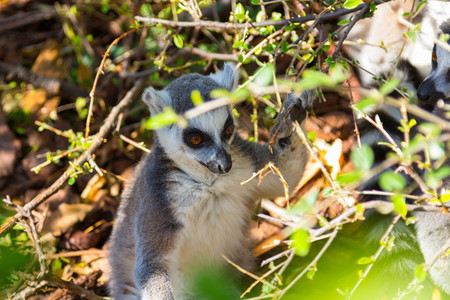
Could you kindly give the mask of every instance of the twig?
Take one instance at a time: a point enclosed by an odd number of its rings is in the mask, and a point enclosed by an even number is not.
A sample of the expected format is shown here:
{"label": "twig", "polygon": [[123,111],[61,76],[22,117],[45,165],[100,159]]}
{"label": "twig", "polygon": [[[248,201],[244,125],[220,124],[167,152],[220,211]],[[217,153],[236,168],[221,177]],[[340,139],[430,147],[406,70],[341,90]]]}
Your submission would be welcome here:
{"label": "twig", "polygon": [[[134,85],[127,93],[117,105],[113,108],[93,140],[91,146],[76,159],[74,163],[68,167],[64,173],[47,189],[35,197],[28,203],[24,207],[25,210],[33,210],[48,199],[51,196],[56,193],[67,180],[74,170],[74,166],[82,166],[103,143],[105,138],[109,135],[114,126],[114,123],[119,114],[128,107],[132,100],[138,96],[144,87],[145,83],[145,79],[137,80]],[[9,218],[0,228],[0,235],[13,226],[20,217],[20,213]]]}
{"label": "twig", "polygon": [[[394,151],[399,157],[403,157],[403,153],[397,144],[388,132],[384,128],[379,119],[376,122],[366,115],[364,115],[364,118],[381,132],[389,142],[391,147]],[[412,167],[411,165],[405,162],[400,162],[401,166],[403,169],[405,174],[407,174],[418,184],[420,189],[424,195],[428,195],[429,198],[433,196],[429,193],[427,185],[423,181],[417,173]]]}
{"label": "twig", "polygon": [[216,53],[209,52],[202,50],[198,48],[183,48],[182,51],[189,53],[191,53],[205,58],[209,60],[214,60],[212,59],[223,61],[233,61],[237,62],[238,61],[238,57],[236,54]]}
{"label": "twig", "polygon": [[284,263],[282,263],[274,267],[267,272],[262,275],[256,280],[241,294],[240,298],[242,298],[248,293],[259,283],[268,276],[286,264]]}
{"label": "twig", "polygon": [[108,251],[96,249],[92,249],[90,250],[85,250],[75,251],[63,252],[52,254],[48,254],[46,255],[47,259],[55,259],[63,257],[67,258],[68,257],[77,257],[85,255],[91,255],[106,256],[107,252]]}
{"label": "twig", "polygon": [[119,134],[119,138],[126,142],[127,143],[147,153],[150,153],[150,150],[147,148],[143,146],[139,143],[136,142],[131,139],[120,133]]}
{"label": "twig", "polygon": [[[445,42],[442,41],[434,36],[430,36],[426,34],[421,30],[420,29],[420,34],[426,35],[434,40],[432,42],[438,45],[442,48],[446,50],[448,52],[450,52],[450,45],[449,45]],[[415,30],[416,26],[400,16],[398,16],[397,21],[401,24],[405,26],[411,30]]]}
{"label": "twig", "polygon": [[109,53],[113,46],[115,46],[120,40],[139,29],[140,28],[136,27],[124,33],[117,38],[110,44],[105,53],[103,56],[102,60],[98,69],[93,83],[93,86],[89,94],[90,100],[89,106],[86,123],[85,137],[88,137],[90,132],[90,124],[94,99],[94,97],[97,85],[100,74],[103,73],[103,67],[105,63],[106,59],[109,55]]}
{"label": "twig", "polygon": [[256,280],[259,280],[270,287],[275,290],[279,290],[278,289],[277,287],[258,276],[251,273],[241,267],[235,263],[233,262],[224,255],[221,256],[230,264],[238,270],[243,273]]}
{"label": "twig", "polygon": [[336,59],[336,57],[340,50],[344,41],[347,37],[350,31],[354,26],[358,20],[362,19],[367,12],[369,11],[370,5],[371,4],[365,3],[364,2],[362,9],[355,15],[353,19],[348,25],[344,32],[340,35],[338,43],[332,55],[333,58]]}

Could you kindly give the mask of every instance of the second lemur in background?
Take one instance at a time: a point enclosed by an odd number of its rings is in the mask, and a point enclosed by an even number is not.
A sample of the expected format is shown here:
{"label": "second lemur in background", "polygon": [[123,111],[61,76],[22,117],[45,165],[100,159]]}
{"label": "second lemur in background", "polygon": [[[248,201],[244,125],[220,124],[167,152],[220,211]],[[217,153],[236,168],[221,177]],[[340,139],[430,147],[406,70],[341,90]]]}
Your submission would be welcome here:
{"label": "second lemur in background", "polygon": [[[308,156],[294,123],[302,123],[312,104],[312,93],[306,92],[299,99],[290,94],[271,134],[274,139],[272,147],[244,140],[236,134],[236,125],[231,106],[224,106],[209,111],[189,120],[185,128],[173,125],[156,130],[154,145],[150,154],[143,158],[136,170],[132,184],[124,193],[111,238],[109,261],[112,269],[110,285],[111,296],[117,299],[198,299],[190,285],[190,281],[199,267],[226,266],[222,254],[245,269],[252,265],[251,245],[248,240],[248,224],[258,199],[262,197],[272,198],[284,194],[283,185],[277,176],[270,174],[263,178],[260,184],[255,179],[244,185],[240,184],[271,161],[277,166],[291,188],[295,187],[302,175]],[[238,73],[231,64],[226,64],[221,72],[207,76],[192,74],[179,78],[160,91],[148,88],[144,95],[144,101],[148,105],[153,116],[170,106],[180,116],[193,107],[191,92],[198,89],[204,101],[211,100],[210,92],[216,89],[235,90],[238,79]]]}

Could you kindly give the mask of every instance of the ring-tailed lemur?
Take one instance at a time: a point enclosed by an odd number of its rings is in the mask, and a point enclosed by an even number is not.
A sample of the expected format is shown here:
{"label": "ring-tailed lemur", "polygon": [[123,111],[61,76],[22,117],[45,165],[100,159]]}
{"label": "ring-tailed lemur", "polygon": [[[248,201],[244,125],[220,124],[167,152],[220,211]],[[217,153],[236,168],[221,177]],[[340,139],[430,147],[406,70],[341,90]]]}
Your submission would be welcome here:
{"label": "ring-tailed lemur", "polygon": [[[397,254],[397,259],[390,260],[395,267],[393,272],[410,273],[412,277],[414,267],[422,261],[421,252],[427,264],[433,264],[429,271],[431,279],[445,292],[450,295],[450,256],[436,257],[439,253],[450,247],[450,213],[416,212],[412,214],[418,218],[415,224],[415,236],[411,228],[402,224],[398,224],[393,232],[396,237],[396,247],[391,251],[390,256]],[[413,86],[416,90],[420,101],[427,109],[432,108],[432,113],[446,120],[450,121],[448,105],[450,101],[450,52],[435,44],[431,56],[431,71],[419,87]],[[375,162],[380,163],[386,159],[389,148],[379,142],[388,142],[381,132],[368,124],[364,124],[361,133],[361,142],[370,145],[375,153]],[[379,117],[385,129],[399,146],[404,138],[404,132],[398,129],[400,125],[398,121],[402,116],[399,110],[393,107],[385,106],[375,112]],[[378,184],[378,178],[374,178],[361,186],[361,190],[381,190]],[[440,26],[441,33],[450,34],[450,18]],[[391,221],[388,217],[376,216],[372,214],[371,217],[386,225]],[[450,189],[450,177],[444,180],[443,189]],[[362,200],[380,199],[380,196],[365,196]],[[411,138],[418,133],[417,126],[411,129]],[[437,105],[439,98],[445,102],[443,108]],[[447,143],[446,151],[448,156],[450,150]],[[378,231],[374,226],[369,231]],[[386,269],[386,265],[381,265],[381,269]],[[450,11],[444,12],[449,17]],[[416,249],[416,242],[421,249]],[[393,171],[399,166],[393,166]],[[405,176],[408,182],[412,182]]]}
{"label": "ring-tailed lemur", "polygon": [[[302,175],[308,155],[293,123],[304,121],[307,109],[312,105],[312,93],[306,92],[299,98],[289,95],[272,133],[278,132],[272,148],[244,140],[236,134],[236,123],[230,106],[220,107],[189,120],[186,129],[173,125],[156,130],[155,140],[151,153],[142,160],[137,168],[131,186],[124,191],[112,235],[109,257],[112,272],[109,286],[112,296],[117,299],[184,299],[193,297],[189,285],[189,280],[197,268],[212,265],[217,266],[224,265],[222,254],[245,268],[251,266],[253,261],[247,235],[247,228],[258,197],[273,197],[283,194],[283,186],[278,177],[272,174],[267,175],[260,184],[255,180],[245,185],[239,184],[271,161],[278,167],[290,187],[295,187]],[[226,64],[221,72],[207,76],[192,74],[179,78],[160,91],[148,87],[142,99],[149,105],[152,116],[158,114],[166,107],[171,106],[178,115],[194,107],[191,98],[192,91],[198,90],[205,101],[210,100],[210,91],[221,88],[231,91],[237,86],[238,76],[232,65]]]}
{"label": "ring-tailed lemur", "polygon": [[[433,113],[434,114],[450,122],[450,52],[437,44],[433,47],[432,60],[432,70],[419,87],[417,94],[420,99],[425,103],[434,106]],[[416,212],[418,219],[415,225],[416,230],[420,247],[425,259],[425,263],[431,264],[438,254],[446,248],[450,248],[450,213],[434,213]],[[435,262],[429,272],[433,281],[441,287],[446,293],[450,295],[450,254],[447,257],[443,256]],[[450,18],[441,26],[442,32],[450,36]],[[443,188],[450,190],[450,177],[444,180]],[[449,141],[447,141],[446,153],[450,152]],[[443,100],[443,107],[437,105],[439,100]],[[446,164],[450,164],[450,158],[447,158]],[[450,45],[450,39],[447,44]]]}
{"label": "ring-tailed lemur", "polygon": [[[402,14],[410,12],[412,8],[423,4],[413,0],[393,0],[378,6],[372,18],[364,19],[357,22],[349,34],[347,40],[352,42],[365,41],[362,45],[353,43],[346,47],[350,57],[354,60],[358,60],[362,69],[358,72],[361,83],[365,86],[378,86],[378,78],[385,78],[394,71],[393,76],[401,80],[400,87],[405,88],[414,93],[420,83],[429,73],[431,69],[429,60],[434,44],[433,40],[437,35],[440,25],[448,19],[450,14],[450,1],[428,0],[412,21],[416,24],[420,23],[420,31],[412,30],[413,38],[407,38],[403,35],[410,29],[402,20]],[[411,21],[407,16],[404,20]]]}

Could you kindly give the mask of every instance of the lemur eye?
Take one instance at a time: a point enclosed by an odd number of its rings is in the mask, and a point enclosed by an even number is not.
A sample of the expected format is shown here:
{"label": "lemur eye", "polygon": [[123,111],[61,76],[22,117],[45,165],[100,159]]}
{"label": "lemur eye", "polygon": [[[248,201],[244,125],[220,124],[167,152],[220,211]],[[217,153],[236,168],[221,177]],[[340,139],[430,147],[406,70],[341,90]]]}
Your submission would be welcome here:
{"label": "lemur eye", "polygon": [[437,61],[437,57],[435,52],[433,50],[432,55],[432,61],[435,62]]}
{"label": "lemur eye", "polygon": [[194,135],[189,138],[189,143],[194,146],[199,146],[203,141],[203,140],[202,136],[198,135]]}
{"label": "lemur eye", "polygon": [[232,124],[226,128],[224,132],[226,136],[227,135],[228,136],[232,134],[234,130],[234,125]]}

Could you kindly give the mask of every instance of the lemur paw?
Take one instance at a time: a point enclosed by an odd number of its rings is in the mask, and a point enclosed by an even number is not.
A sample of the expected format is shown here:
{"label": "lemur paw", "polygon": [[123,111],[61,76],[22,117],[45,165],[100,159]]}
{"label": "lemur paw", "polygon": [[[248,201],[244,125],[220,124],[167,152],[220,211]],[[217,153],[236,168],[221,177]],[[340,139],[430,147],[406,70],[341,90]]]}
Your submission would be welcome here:
{"label": "lemur paw", "polygon": [[314,102],[315,92],[311,90],[305,90],[299,97],[295,97],[294,93],[290,93],[285,103],[285,108],[289,111],[290,117],[293,121],[298,121],[299,123],[303,121],[306,117],[308,111],[312,110]]}

